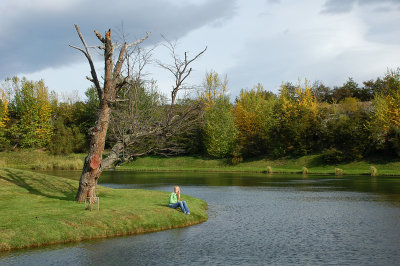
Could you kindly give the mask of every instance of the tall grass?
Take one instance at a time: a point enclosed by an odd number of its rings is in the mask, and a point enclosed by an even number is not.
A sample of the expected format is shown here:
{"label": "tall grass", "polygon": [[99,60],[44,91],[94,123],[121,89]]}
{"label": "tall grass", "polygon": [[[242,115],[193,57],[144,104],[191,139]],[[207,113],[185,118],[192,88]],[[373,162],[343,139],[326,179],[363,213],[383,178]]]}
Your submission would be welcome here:
{"label": "tall grass", "polygon": [[79,159],[78,159],[63,160],[59,158],[55,158],[47,161],[36,161],[32,167],[31,168],[31,169],[36,170],[77,170],[82,169],[83,165],[83,161]]}
{"label": "tall grass", "polygon": [[86,154],[53,155],[49,154],[48,152],[31,150],[22,150],[14,152],[0,152],[0,167],[5,167],[25,169],[42,170],[77,170],[82,169],[85,155]]}

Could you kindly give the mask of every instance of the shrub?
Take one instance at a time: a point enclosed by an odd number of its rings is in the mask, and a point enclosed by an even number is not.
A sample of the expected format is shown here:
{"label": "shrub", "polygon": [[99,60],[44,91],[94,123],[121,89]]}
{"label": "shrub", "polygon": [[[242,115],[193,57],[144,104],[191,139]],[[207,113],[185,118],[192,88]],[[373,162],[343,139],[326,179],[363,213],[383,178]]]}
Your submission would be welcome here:
{"label": "shrub", "polygon": [[48,147],[50,152],[57,155],[62,154],[68,154],[72,152],[81,152],[85,151],[85,137],[79,130],[76,126],[68,127],[65,125],[62,119],[59,119],[55,124],[55,133]]}
{"label": "shrub", "polygon": [[340,168],[335,168],[335,175],[339,176],[343,175],[343,170]]}
{"label": "shrub", "polygon": [[232,159],[232,165],[236,165],[243,161],[243,158],[239,156],[234,156]]}
{"label": "shrub", "polygon": [[378,171],[376,167],[372,166],[371,165],[370,170],[371,176],[377,176],[378,175]]}
{"label": "shrub", "polygon": [[271,166],[268,166],[265,172],[269,174],[273,173],[272,168]]}
{"label": "shrub", "polygon": [[343,153],[343,152],[335,148],[329,148],[331,149],[326,149],[322,152],[321,157],[322,160],[326,163],[330,164],[334,164],[342,162],[346,160],[346,156]]}
{"label": "shrub", "polygon": [[302,169],[302,173],[303,175],[307,175],[308,173],[308,168],[304,167]]}
{"label": "shrub", "polygon": [[10,149],[11,145],[10,146],[10,141],[7,137],[5,131],[5,129],[4,128],[0,128],[0,151],[5,151]]}

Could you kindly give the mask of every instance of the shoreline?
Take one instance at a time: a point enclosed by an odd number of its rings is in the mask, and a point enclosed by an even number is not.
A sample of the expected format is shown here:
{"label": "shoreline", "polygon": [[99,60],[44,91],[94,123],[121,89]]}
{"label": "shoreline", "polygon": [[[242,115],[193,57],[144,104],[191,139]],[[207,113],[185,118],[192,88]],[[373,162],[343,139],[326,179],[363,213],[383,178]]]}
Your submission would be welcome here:
{"label": "shoreline", "polygon": [[343,176],[360,176],[382,177],[400,177],[400,173],[379,173],[374,176],[371,175],[371,173],[364,169],[352,169],[351,172],[344,170],[342,174],[335,174],[334,168],[331,172],[325,171],[319,172],[311,169],[307,174],[303,174],[302,170],[289,170],[275,169],[271,172],[264,170],[260,169],[256,170],[252,169],[229,169],[199,168],[137,168],[123,167],[116,167],[118,168],[107,169],[107,171],[121,171],[144,172],[188,172],[211,173],[255,173],[269,175],[294,175],[315,176],[319,175],[328,176],[334,176],[338,177]]}
{"label": "shoreline", "polygon": [[57,242],[50,242],[46,243],[34,244],[27,246],[17,247],[13,247],[9,249],[1,249],[0,247],[0,252],[5,252],[3,253],[11,252],[19,250],[28,249],[47,247],[47,246],[56,245],[68,244],[77,243],[89,240],[104,239],[130,236],[139,235],[158,232],[175,229],[183,228],[191,226],[198,225],[207,221],[209,219],[203,219],[205,220],[200,220],[197,222],[185,224],[169,227],[153,229],[150,229],[142,231],[135,231],[126,233],[106,235],[89,237],[90,238],[82,238],[78,240],[69,240]]}
{"label": "shoreline", "polygon": [[[343,175],[371,175],[370,167],[373,166],[377,169],[377,176],[400,176],[400,158],[391,156],[378,156],[366,158],[356,161],[331,164],[324,163],[320,158],[320,154],[314,154],[297,157],[287,157],[276,159],[261,157],[246,160],[241,162],[236,165],[232,165],[230,160],[226,159],[217,159],[195,156],[159,157],[155,156],[139,157],[132,161],[124,163],[117,167],[115,171],[124,170],[162,172],[172,171],[205,172],[259,173],[266,172],[269,167],[272,169],[272,174],[302,174],[303,167],[306,167],[309,175],[335,175],[335,168],[339,168],[343,170]],[[0,167],[35,170],[81,170],[83,166],[83,160],[87,154],[51,155],[44,151],[22,150],[14,152],[0,152]]]}
{"label": "shoreline", "polygon": [[282,158],[278,159],[262,158],[256,158],[241,162],[235,165],[230,164],[226,159],[214,159],[190,156],[168,157],[169,158],[155,157],[144,157],[138,158],[133,161],[124,163],[117,167],[116,171],[122,170],[162,172],[166,172],[173,171],[182,172],[186,171],[191,172],[215,172],[238,173],[251,173],[280,174],[303,174],[303,170],[308,175],[335,175],[339,176],[336,169],[341,169],[341,175],[367,175],[371,176],[371,166],[375,170],[374,174],[378,176],[400,176],[400,158],[386,157],[382,157],[370,158],[358,161],[346,162],[335,164],[327,164],[322,162],[318,154],[310,155],[293,158]]}

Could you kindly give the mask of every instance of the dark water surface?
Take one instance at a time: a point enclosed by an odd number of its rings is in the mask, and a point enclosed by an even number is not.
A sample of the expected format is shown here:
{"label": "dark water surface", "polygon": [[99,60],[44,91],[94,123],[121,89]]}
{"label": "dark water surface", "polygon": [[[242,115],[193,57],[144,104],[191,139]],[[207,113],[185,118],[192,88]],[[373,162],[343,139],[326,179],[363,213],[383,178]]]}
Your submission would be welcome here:
{"label": "dark water surface", "polygon": [[[171,191],[174,184],[180,185],[183,193],[206,200],[209,205],[209,220],[202,224],[185,228],[134,236],[98,240],[4,253],[0,253],[0,265],[190,265],[214,264],[233,265],[324,265],[328,264],[343,265],[400,265],[400,178],[357,176],[338,178],[330,176],[310,176],[306,178],[294,175],[286,176],[255,174],[187,173],[138,173],[117,171],[103,173],[101,179],[102,185],[117,188],[141,188]],[[79,172],[64,172],[49,173],[75,179],[79,178]]]}

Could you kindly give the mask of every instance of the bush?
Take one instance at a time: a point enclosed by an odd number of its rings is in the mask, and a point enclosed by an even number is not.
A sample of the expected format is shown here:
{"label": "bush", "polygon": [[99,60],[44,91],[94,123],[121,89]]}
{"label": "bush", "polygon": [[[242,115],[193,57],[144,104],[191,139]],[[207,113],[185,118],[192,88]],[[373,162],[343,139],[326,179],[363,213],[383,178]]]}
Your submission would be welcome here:
{"label": "bush", "polygon": [[68,154],[72,152],[85,152],[85,137],[79,130],[77,126],[68,127],[64,124],[62,119],[59,119],[55,124],[55,133],[48,146],[50,153],[58,155],[61,154]]}
{"label": "bush", "polygon": [[378,171],[376,167],[372,166],[370,168],[371,176],[377,176],[378,175]]}
{"label": "bush", "polygon": [[243,160],[243,158],[239,156],[234,155],[231,162],[232,162],[232,165],[236,165],[242,162]]}
{"label": "bush", "polygon": [[7,137],[4,129],[2,128],[0,128],[0,151],[4,151],[10,149],[11,145],[10,146],[10,141]]}
{"label": "bush", "polygon": [[343,153],[343,152],[335,148],[329,148],[331,149],[326,149],[322,152],[321,157],[322,160],[326,163],[330,164],[334,164],[342,162],[346,160],[346,156]]}
{"label": "bush", "polygon": [[270,166],[268,166],[265,172],[265,173],[272,174],[273,172],[272,167]]}
{"label": "bush", "polygon": [[302,169],[302,173],[303,175],[307,175],[308,173],[308,168],[307,167],[303,167]]}
{"label": "bush", "polygon": [[339,176],[343,175],[343,170],[340,168],[335,168],[335,175]]}

